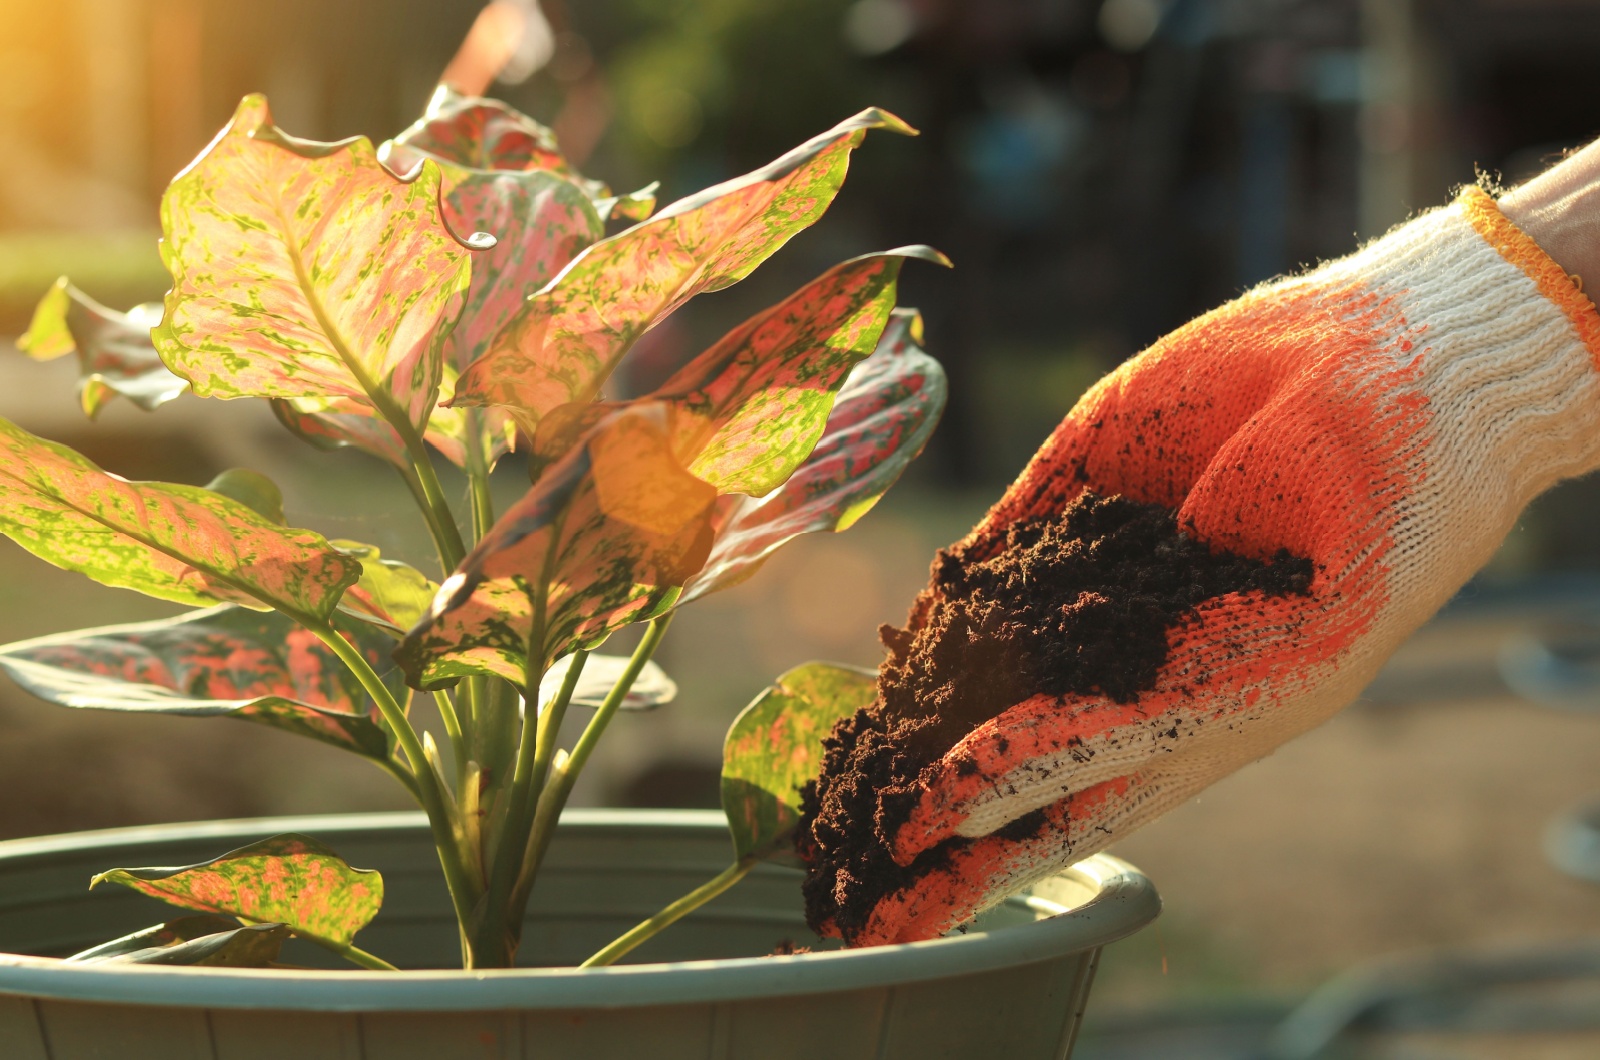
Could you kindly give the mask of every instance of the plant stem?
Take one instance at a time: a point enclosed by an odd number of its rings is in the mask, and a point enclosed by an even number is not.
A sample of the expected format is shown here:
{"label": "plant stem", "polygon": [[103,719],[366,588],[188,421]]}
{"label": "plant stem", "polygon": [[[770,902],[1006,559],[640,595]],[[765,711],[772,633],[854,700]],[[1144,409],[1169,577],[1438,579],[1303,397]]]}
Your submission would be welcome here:
{"label": "plant stem", "polygon": [[465,547],[422,438],[403,415],[392,421],[406,444],[421,494],[421,505],[439,554],[443,571],[446,576],[458,567],[465,555]]}
{"label": "plant stem", "polygon": [[[555,750],[556,731],[551,725],[558,727],[578,682],[588,653],[580,650],[575,655],[552,702],[544,711],[538,712],[536,680],[530,676],[528,698],[512,784],[507,797],[507,816],[496,847],[484,903],[491,922],[484,928],[487,934],[504,935],[507,920],[503,915],[496,921],[496,911],[506,910],[526,852],[535,809],[535,801]],[[530,672],[535,663],[530,659]]]}
{"label": "plant stem", "polygon": [[586,727],[569,756],[566,766],[540,794],[521,872],[511,903],[512,912],[518,923],[531,893],[535,877],[576,779],[606,728],[626,697],[638,675],[653,655],[676,612],[669,611],[648,624],[646,631],[623,673]]}
{"label": "plant stem", "polygon": [[[523,792],[523,801],[518,805],[524,805],[531,821],[539,794],[543,791],[548,777],[550,765],[556,753],[558,738],[565,714],[589,653],[585,650],[578,650],[574,654],[560,689],[548,708],[539,712],[535,734],[530,782]],[[522,755],[527,757],[529,741],[528,734],[532,725],[525,723]],[[523,839],[524,848],[527,840],[526,833]]]}
{"label": "plant stem", "polygon": [[458,781],[465,776],[467,747],[463,736],[460,718],[456,710],[454,702],[446,690],[434,691],[433,696],[441,717],[445,732],[454,753],[454,764]]}
{"label": "plant stem", "polygon": [[479,541],[493,524],[495,519],[493,500],[489,488],[489,443],[484,430],[485,410],[467,407],[466,412],[466,428],[465,463],[470,486],[473,533],[473,542]]}
{"label": "plant stem", "polygon": [[741,880],[753,869],[758,859],[748,858],[737,861],[711,880],[670,904],[653,916],[637,925],[583,962],[579,967],[597,967],[609,965],[686,915],[722,894]]}
{"label": "plant stem", "polygon": [[354,945],[341,946],[315,938],[307,939],[339,955],[357,966],[373,970],[388,971],[400,971],[396,966]]}
{"label": "plant stem", "polygon": [[338,656],[372,698],[395,734],[408,760],[417,783],[414,792],[426,813],[458,918],[464,923],[479,896],[471,883],[459,838],[462,832],[435,772],[428,761],[420,740],[405,713],[362,654],[328,623],[301,621]]}
{"label": "plant stem", "polygon": [[669,612],[649,622],[644,635],[631,657],[627,666],[597,711],[572,749],[565,774],[568,789],[582,769],[613,717],[620,707],[638,676],[655,652],[670,624],[675,611]]}

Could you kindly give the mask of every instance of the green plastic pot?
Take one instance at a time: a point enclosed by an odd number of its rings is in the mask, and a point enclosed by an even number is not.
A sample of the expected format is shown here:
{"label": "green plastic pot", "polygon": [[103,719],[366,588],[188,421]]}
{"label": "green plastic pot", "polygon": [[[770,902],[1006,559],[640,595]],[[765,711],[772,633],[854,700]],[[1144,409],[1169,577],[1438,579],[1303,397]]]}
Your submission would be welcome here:
{"label": "green plastic pot", "polygon": [[197,863],[266,835],[300,831],[326,841],[354,864],[383,871],[387,894],[383,911],[358,942],[403,967],[445,969],[458,958],[457,936],[424,820],[414,813],[216,822],[114,830],[0,843],[0,948],[14,953],[0,956],[0,1056],[7,1060],[454,1060],[602,1060],[608,1058],[743,1060],[958,1057],[1057,1060],[1069,1056],[1101,947],[1144,926],[1161,906],[1151,882],[1127,863],[1102,855],[1086,860],[988,913],[964,934],[917,944],[767,957],[782,940],[821,947],[802,922],[797,871],[765,864],[728,893],[636,950],[627,965],[583,971],[569,966],[725,867],[731,848],[719,813],[676,811],[585,811],[566,814],[548,857],[523,936],[524,959],[553,966],[484,971],[423,970],[388,973],[333,969],[321,951],[292,940],[283,960],[329,970],[251,970],[67,964],[52,959],[173,916],[169,908],[122,888],[85,889],[91,874],[112,867]]}

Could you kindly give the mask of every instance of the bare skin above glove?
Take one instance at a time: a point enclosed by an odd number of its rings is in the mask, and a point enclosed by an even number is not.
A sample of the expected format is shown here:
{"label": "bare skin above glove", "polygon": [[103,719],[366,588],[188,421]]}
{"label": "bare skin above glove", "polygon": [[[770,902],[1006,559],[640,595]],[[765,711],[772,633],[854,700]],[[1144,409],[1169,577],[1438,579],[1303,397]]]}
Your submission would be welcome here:
{"label": "bare skin above glove", "polygon": [[814,927],[862,945],[933,937],[1043,876],[1094,853],[1333,714],[1357,695],[1395,648],[1487,561],[1529,500],[1560,479],[1600,467],[1600,317],[1572,274],[1595,266],[1600,153],[1592,147],[1501,201],[1470,187],[1450,206],[1422,215],[1347,258],[1255,290],[1174,332],[1100,381],[1071,411],[985,520],[940,557],[903,630],[888,630],[878,703],[835,730],[822,776],[808,793],[799,849],[808,862],[807,911]]}

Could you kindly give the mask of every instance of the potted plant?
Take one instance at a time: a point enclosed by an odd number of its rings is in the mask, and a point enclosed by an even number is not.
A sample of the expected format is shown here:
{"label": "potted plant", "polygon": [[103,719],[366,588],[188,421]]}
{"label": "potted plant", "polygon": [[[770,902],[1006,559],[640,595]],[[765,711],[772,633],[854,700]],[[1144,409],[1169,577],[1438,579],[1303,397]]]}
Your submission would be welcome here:
{"label": "potted plant", "polygon": [[[731,727],[722,787],[733,862],[717,815],[565,814],[572,786],[618,711],[672,695],[652,656],[678,607],[749,577],[772,552],[801,533],[844,530],[870,508],[922,447],[944,402],[944,376],[921,348],[920,318],[895,304],[897,272],[908,257],[944,262],[931,248],[909,247],[848,260],[740,325],[642,398],[606,400],[603,386],[635,340],[691,297],[736,283],[827,208],[867,130],[913,131],[889,113],[868,109],[760,169],[655,211],[651,191],[619,196],[572,170],[545,129],[501,103],[441,89],[418,123],[388,143],[301,141],[274,126],[265,100],[254,95],[163,195],[161,254],[173,281],[164,305],[109,311],[62,280],[45,298],[22,345],[35,358],[77,353],[86,412],[119,394],[151,409],[181,394],[267,400],[286,427],[317,447],[355,447],[392,466],[409,487],[437,551],[441,581],[364,545],[285,525],[278,487],[254,471],[228,471],[205,487],[120,480],[69,449],[0,420],[0,531],[52,564],[197,609],[175,619],[49,636],[0,648],[0,666],[36,696],[70,707],[229,717],[298,733],[366,757],[408,790],[423,814],[153,828],[0,845],[0,944],[32,955],[0,958],[0,1054],[8,1056],[349,1056],[630,1055],[641,1046],[689,1055],[813,1055],[818,1033],[845,1051],[897,1056],[967,1041],[971,1055],[1064,1055],[1101,945],[1155,915],[1149,883],[1113,858],[1097,858],[995,911],[997,927],[1077,911],[1048,925],[867,950],[765,957],[784,936],[815,946],[800,921],[791,840],[801,786],[816,772],[822,735],[874,694],[873,675],[817,663],[784,674]],[[525,449],[531,487],[504,512],[494,511],[488,474],[513,449]],[[434,453],[460,468],[468,485],[467,517],[457,520],[434,466]],[[634,622],[646,627],[630,658],[599,653],[608,635]],[[571,748],[557,746],[562,719],[580,705],[594,713]],[[602,968],[647,942],[642,958],[715,961]],[[437,705],[437,733],[411,716],[418,695]],[[306,969],[328,959],[361,971]]]}

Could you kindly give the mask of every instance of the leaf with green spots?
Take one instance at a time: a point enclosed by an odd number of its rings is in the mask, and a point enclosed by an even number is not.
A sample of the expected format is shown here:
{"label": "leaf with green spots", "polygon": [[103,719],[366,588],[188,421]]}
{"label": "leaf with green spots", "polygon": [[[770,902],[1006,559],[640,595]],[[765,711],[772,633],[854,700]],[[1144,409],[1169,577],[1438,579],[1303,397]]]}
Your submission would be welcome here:
{"label": "leaf with green spots", "polygon": [[871,703],[876,694],[876,674],[872,671],[813,661],[790,670],[757,697],[734,721],[725,738],[722,773],[722,800],[738,858],[765,857],[792,860],[791,840],[799,819],[802,787],[819,775],[823,760],[823,741],[836,723]]}
{"label": "leaf with green spots", "polygon": [[714,543],[705,565],[687,582],[675,607],[738,583],[751,576],[772,553],[803,533],[846,530],[875,504],[921,450],[934,429],[946,399],[947,383],[939,364],[920,349],[922,322],[914,310],[896,309],[873,355],[855,367],[838,395],[821,438],[806,461],[785,483],[764,497],[732,495],[719,498],[713,515]]}
{"label": "leaf with green spots", "polygon": [[[627,657],[589,654],[569,700],[572,705],[599,709],[631,662]],[[677,695],[677,685],[657,663],[652,660],[645,663],[625,695],[618,709],[632,711],[650,710],[671,702]],[[539,695],[540,712],[556,696],[574,657],[568,654],[551,665],[540,682]]]}
{"label": "leaf with green spots", "polygon": [[[280,422],[302,440],[324,451],[350,447],[370,454],[408,472],[411,466],[406,446],[398,433],[371,408],[344,398],[325,399],[274,399],[270,405]],[[492,467],[497,458],[514,447],[516,427],[507,414],[494,410],[435,407],[422,437],[454,464],[466,468],[474,458],[484,470]],[[451,363],[444,364],[439,392],[441,402],[452,395],[457,373]],[[477,455],[469,455],[470,446],[480,447]]]}
{"label": "leaf with green spots", "polygon": [[440,215],[440,175],[436,166],[425,163],[409,181],[400,181],[379,163],[371,143],[363,137],[327,145],[293,138],[274,127],[264,98],[250,95],[212,145],[171,183],[162,199],[162,258],[173,279],[162,322],[151,334],[164,362],[202,397],[341,398],[376,409],[393,422],[421,431],[436,403],[444,346],[470,281],[470,249],[451,234]]}
{"label": "leaf with green spots", "polygon": [[469,96],[442,87],[430,101],[423,117],[380,148],[383,161],[397,173],[410,172],[428,159],[482,171],[538,171],[571,172],[557,145],[554,132],[504,102],[489,98]]}
{"label": "leaf with green spots", "polygon": [[[430,100],[423,118],[379,148],[379,158],[396,173],[406,173],[430,158],[445,172],[447,190],[455,180],[470,174],[543,172],[561,177],[584,193],[602,222],[614,215],[640,221],[654,208],[656,184],[623,196],[613,195],[606,184],[579,175],[561,154],[552,131],[504,102],[490,98],[467,96],[441,85]],[[458,226],[457,231],[466,232],[473,229]]]}
{"label": "leaf with green spots", "polygon": [[410,468],[409,456],[400,435],[372,410],[352,400],[336,398],[299,398],[295,399],[273,399],[270,404],[275,416],[290,432],[316,448],[326,451],[354,448],[379,458],[403,470]]}
{"label": "leaf with green spots", "polygon": [[345,588],[359,578],[360,564],[331,548],[321,534],[277,525],[237,501],[200,487],[154,482],[131,482],[106,473],[72,449],[37,437],[0,418],[0,531],[40,558],[65,569],[77,571],[107,585],[133,589],[158,598],[202,607],[223,600],[255,608],[274,607],[293,615],[323,620],[332,612]]}
{"label": "leaf with green spots", "polygon": [[149,412],[182,394],[188,383],[168,370],[156,352],[148,333],[161,320],[162,308],[158,303],[141,304],[124,313],[106,308],[61,277],[37,306],[28,332],[17,341],[17,346],[35,360],[48,360],[75,352],[79,362],[78,398],[86,415],[93,419],[113,396],[122,395]]}
{"label": "leaf with green spots", "polygon": [[530,435],[543,416],[561,404],[593,401],[618,362],[639,336],[692,296],[725,288],[741,279],[824,212],[844,179],[849,156],[869,128],[911,132],[903,121],[870,108],[761,169],[672,204],[652,218],[588,248],[546,287],[531,297],[493,341],[487,353],[464,370],[453,404],[507,407]]}
{"label": "leaf with green spots", "polygon": [[337,949],[349,948],[355,935],[376,915],[383,901],[383,879],[377,871],[352,868],[332,850],[305,835],[286,834],[251,844],[208,862],[180,868],[117,868],[98,874],[91,880],[91,888],[104,882],[116,883],[181,908],[235,917],[256,924],[281,923],[297,935]]}
{"label": "leaf with green spots", "polygon": [[[74,708],[199,717],[231,717],[302,735],[381,761],[391,756],[391,737],[370,697],[342,662],[314,635],[284,616],[224,605],[169,619],[55,634],[0,647],[0,666],[25,690],[51,703]],[[356,646],[402,705],[410,694],[390,657],[392,641],[367,625],[339,619],[335,627]]]}
{"label": "leaf with green spots", "polygon": [[[918,246],[856,258],[835,267],[778,304],[752,317],[688,364],[639,402],[665,401],[670,405],[674,453],[686,469],[724,493],[766,494],[787,480],[812,452],[823,431],[837,393],[852,368],[874,351],[895,303],[898,273],[907,256],[948,264],[945,258],[930,248]],[[558,458],[573,438],[622,402],[562,405],[543,420],[533,446],[537,463]]]}
{"label": "leaf with green spots", "polygon": [[[603,235],[603,223],[583,191],[567,179],[547,171],[517,172],[446,173],[446,216],[455,232],[486,232],[496,237],[495,246],[474,257],[472,281],[460,320],[447,341],[446,356],[452,369],[466,366],[484,353],[492,339],[531,295],[560,271],[576,254]],[[516,433],[506,410],[443,407],[435,411],[429,440],[458,466],[468,466],[469,458],[487,470],[510,448]],[[440,396],[441,403],[451,400],[456,384],[453,370],[446,390]],[[482,447],[469,457],[469,446]]]}
{"label": "leaf with green spots", "polygon": [[613,409],[502,516],[442,586],[428,616],[407,634],[396,654],[414,687],[433,688],[470,673],[496,674],[521,684],[531,641],[538,673],[575,648],[596,646],[613,630],[662,612],[676,596],[677,588],[703,561],[709,542],[706,522],[716,491],[681,468],[669,447],[667,408],[659,403]]}
{"label": "leaf with green spots", "polygon": [[[275,923],[240,926],[223,918],[209,917],[190,917],[135,934],[67,959],[87,963],[117,963],[186,966],[257,968],[268,967],[278,959],[283,943],[293,935],[287,926]],[[186,921],[200,921],[227,926],[213,932],[185,938],[171,928]],[[145,946],[132,945],[140,940],[148,940]],[[100,952],[116,946],[116,952]]]}
{"label": "leaf with green spots", "polygon": [[377,547],[347,540],[335,540],[329,543],[345,554],[361,561],[363,571],[360,580],[347,590],[338,607],[344,613],[398,634],[404,633],[424,617],[439,587],[418,570],[400,561],[383,559]]}

